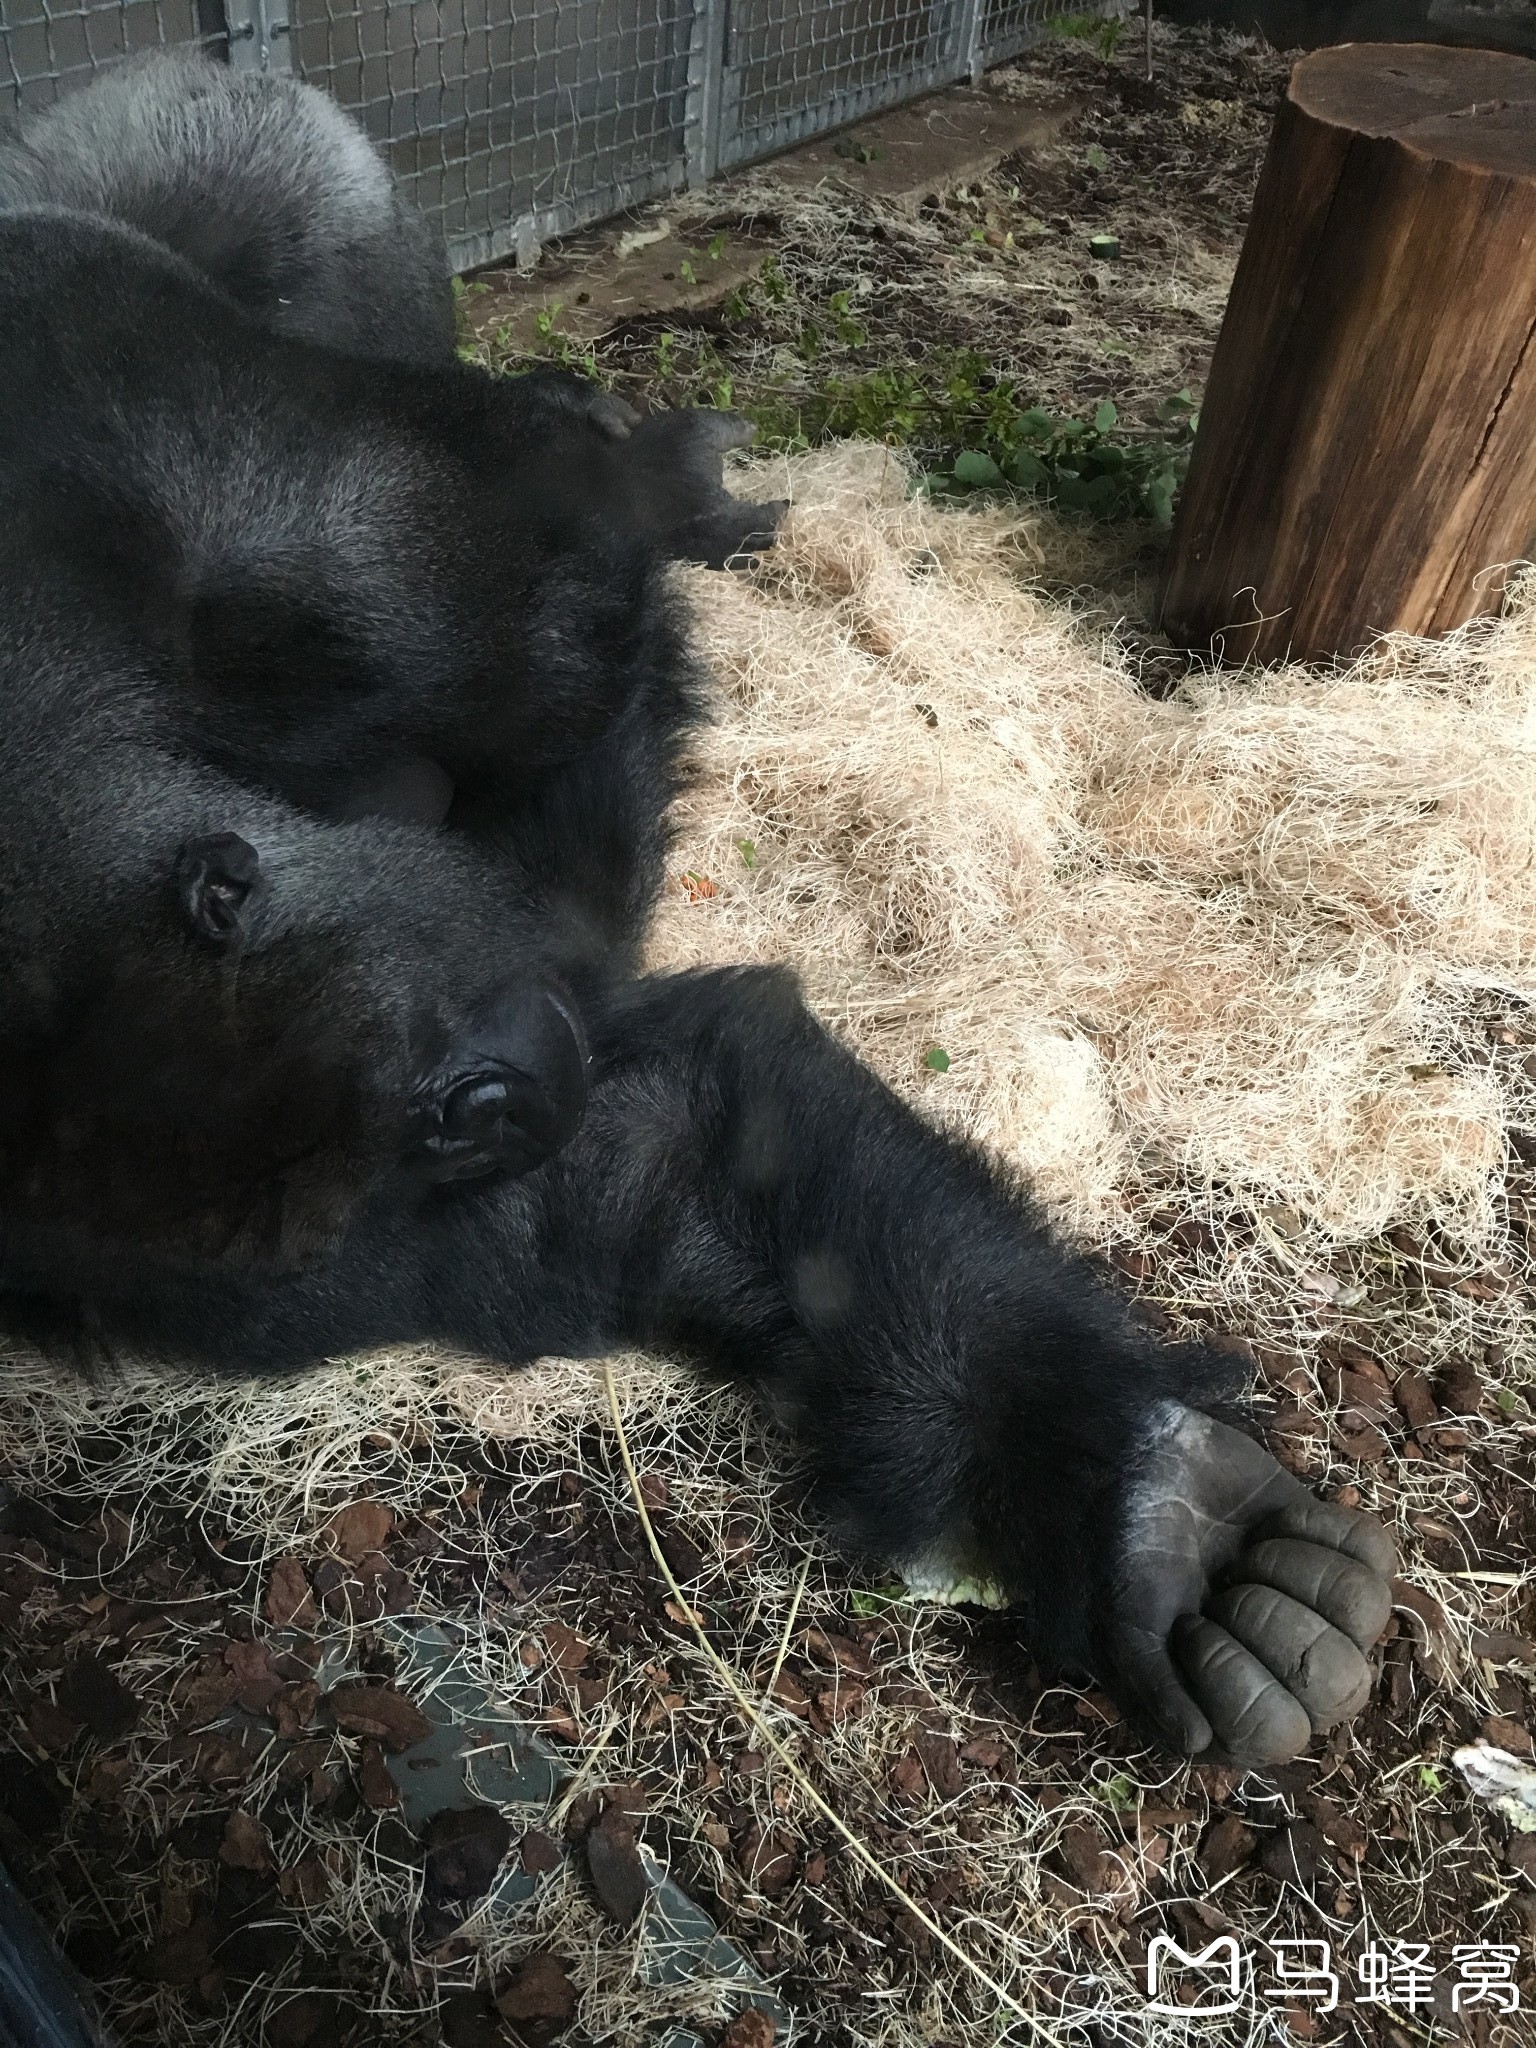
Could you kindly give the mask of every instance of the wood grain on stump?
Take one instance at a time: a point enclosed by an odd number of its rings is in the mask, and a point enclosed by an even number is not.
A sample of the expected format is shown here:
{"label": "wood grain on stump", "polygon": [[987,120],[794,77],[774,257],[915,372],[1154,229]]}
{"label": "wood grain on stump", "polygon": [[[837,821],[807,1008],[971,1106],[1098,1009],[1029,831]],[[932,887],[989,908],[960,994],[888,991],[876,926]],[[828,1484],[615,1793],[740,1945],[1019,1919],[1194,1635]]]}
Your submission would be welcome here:
{"label": "wood grain on stump", "polygon": [[1438,636],[1499,602],[1505,566],[1528,555],[1536,527],[1536,63],[1510,55],[1417,45],[1361,45],[1318,51],[1296,65],[1272,138],[1213,364],[1189,475],[1175,527],[1162,624],[1174,642],[1234,660],[1351,656],[1386,629]]}

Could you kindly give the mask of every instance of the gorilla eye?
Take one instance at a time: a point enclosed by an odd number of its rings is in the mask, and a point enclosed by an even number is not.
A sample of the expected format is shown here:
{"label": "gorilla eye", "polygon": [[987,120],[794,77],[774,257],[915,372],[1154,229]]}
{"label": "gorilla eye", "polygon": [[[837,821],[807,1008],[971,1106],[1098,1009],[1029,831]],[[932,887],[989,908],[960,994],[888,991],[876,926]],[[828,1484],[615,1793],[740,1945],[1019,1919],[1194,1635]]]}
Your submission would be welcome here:
{"label": "gorilla eye", "polygon": [[240,942],[246,914],[259,892],[260,862],[256,849],[235,833],[222,833],[189,840],[179,853],[173,877],[173,890],[179,909],[194,935],[208,945],[225,948]]}

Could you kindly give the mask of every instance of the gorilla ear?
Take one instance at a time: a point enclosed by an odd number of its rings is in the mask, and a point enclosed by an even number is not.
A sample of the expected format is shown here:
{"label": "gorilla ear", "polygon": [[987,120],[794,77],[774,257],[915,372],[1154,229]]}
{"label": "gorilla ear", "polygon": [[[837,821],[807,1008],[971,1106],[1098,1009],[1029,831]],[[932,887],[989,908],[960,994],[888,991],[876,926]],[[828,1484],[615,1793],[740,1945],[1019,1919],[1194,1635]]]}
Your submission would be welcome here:
{"label": "gorilla ear", "polygon": [[240,944],[245,917],[260,890],[260,861],[256,849],[235,833],[221,833],[188,840],[177,859],[172,884],[178,908],[196,937],[208,945],[225,948]]}

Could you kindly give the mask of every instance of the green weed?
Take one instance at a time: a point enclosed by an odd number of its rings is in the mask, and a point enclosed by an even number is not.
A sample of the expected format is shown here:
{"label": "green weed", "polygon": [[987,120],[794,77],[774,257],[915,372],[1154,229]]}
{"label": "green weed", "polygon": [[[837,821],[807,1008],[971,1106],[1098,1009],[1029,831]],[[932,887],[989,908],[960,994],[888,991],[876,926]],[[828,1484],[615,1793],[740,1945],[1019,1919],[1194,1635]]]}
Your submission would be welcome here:
{"label": "green weed", "polygon": [[1106,19],[1099,15],[1084,13],[1059,17],[1048,25],[1048,32],[1056,37],[1081,41],[1092,45],[1106,63],[1112,59],[1127,25],[1123,17]]}
{"label": "green weed", "polygon": [[1166,528],[1172,521],[1174,496],[1186,470],[1198,415],[1193,396],[1185,389],[1159,407],[1159,434],[1145,439],[1128,439],[1118,432],[1119,418],[1114,402],[1105,399],[1087,421],[1064,418],[1035,407],[1027,409],[985,445],[962,448],[949,468],[929,473],[928,489],[949,496],[976,492],[1037,496],[1065,510],[1104,519],[1145,516]]}
{"label": "green weed", "polygon": [[[579,345],[561,331],[558,301],[536,316],[533,361],[554,362],[621,387],[637,402],[696,403],[741,411],[757,426],[759,447],[788,453],[841,437],[870,439],[909,450],[923,467],[922,489],[954,499],[975,493],[1035,497],[1066,511],[1102,520],[1144,518],[1168,527],[1197,424],[1196,401],[1187,389],[1165,400],[1152,427],[1126,429],[1113,402],[1105,399],[1087,419],[1047,411],[977,350],[942,348],[916,360],[867,362],[876,347],[856,310],[857,284],[806,303],[771,255],[754,278],[728,296],[720,309],[723,329],[664,329],[619,362]],[[737,337],[778,343],[769,361],[758,349],[750,376],[743,374]],[[474,357],[506,372],[531,366],[503,344]]]}

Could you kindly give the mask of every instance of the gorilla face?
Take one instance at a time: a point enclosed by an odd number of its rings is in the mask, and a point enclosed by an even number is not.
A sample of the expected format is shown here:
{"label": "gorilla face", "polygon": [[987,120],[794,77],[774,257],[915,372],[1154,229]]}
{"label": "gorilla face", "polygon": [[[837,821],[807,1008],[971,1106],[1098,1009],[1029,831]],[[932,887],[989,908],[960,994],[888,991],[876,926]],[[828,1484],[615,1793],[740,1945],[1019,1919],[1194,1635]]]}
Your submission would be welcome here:
{"label": "gorilla face", "polygon": [[[468,857],[432,833],[370,820],[336,827],[282,813],[228,830],[189,833],[152,874],[108,876],[86,917],[79,903],[31,905],[33,933],[67,931],[67,944],[25,946],[8,912],[7,951],[32,963],[30,1015],[12,1012],[0,1037],[0,1215],[13,1250],[34,1226],[90,1248],[183,1264],[298,1269],[317,1260],[376,1186],[420,1190],[530,1171],[571,1138],[585,1109],[588,1052],[572,1003],[540,961],[530,915]],[[70,861],[62,858],[55,879],[68,892]]]}

